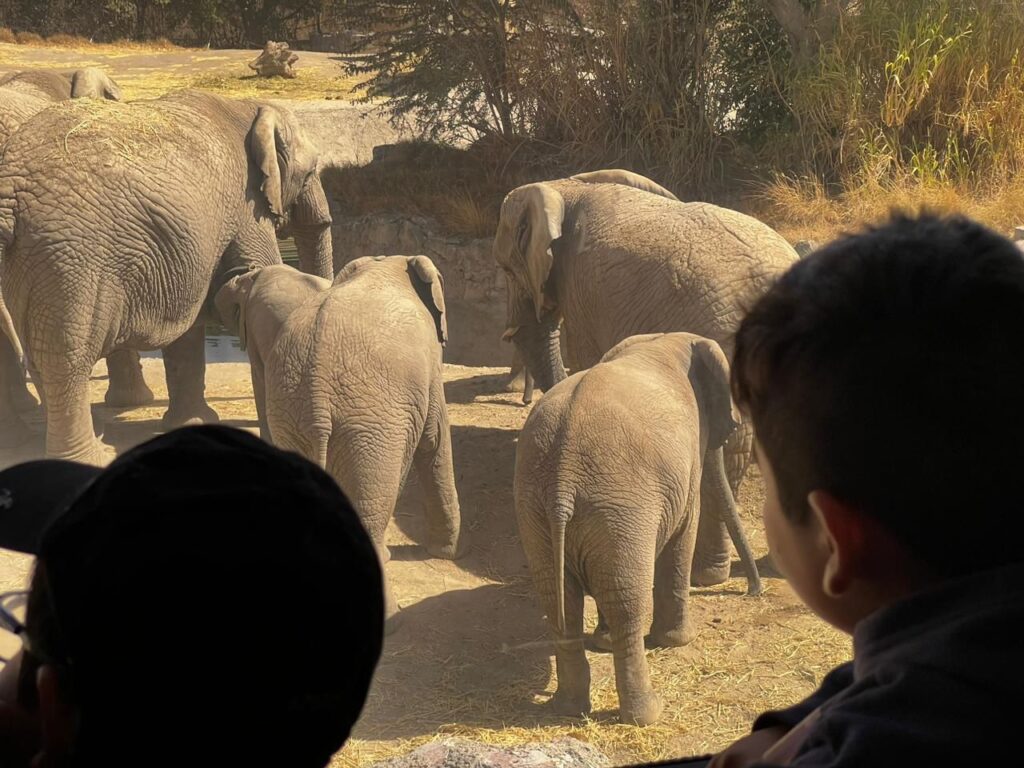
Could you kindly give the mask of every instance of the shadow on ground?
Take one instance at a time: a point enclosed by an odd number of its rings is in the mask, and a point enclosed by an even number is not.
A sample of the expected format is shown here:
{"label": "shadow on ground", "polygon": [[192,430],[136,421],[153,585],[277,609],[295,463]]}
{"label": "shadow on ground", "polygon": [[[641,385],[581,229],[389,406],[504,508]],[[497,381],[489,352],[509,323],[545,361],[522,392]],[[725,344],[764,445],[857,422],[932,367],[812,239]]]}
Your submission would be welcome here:
{"label": "shadow on ground", "polygon": [[529,583],[514,585],[488,585],[452,591],[423,600],[403,610],[400,628],[388,637],[367,707],[354,735],[361,739],[405,739],[432,733],[448,722],[500,729],[509,725],[532,726],[565,722],[536,702],[535,697],[544,693],[551,680],[551,645],[546,624],[534,605]]}
{"label": "shadow on ground", "polygon": [[[469,548],[465,556],[457,561],[458,568],[480,577],[503,582],[525,576],[527,565],[519,541],[515,519],[512,492],[517,432],[513,430],[455,425],[452,429],[453,459],[462,516],[463,535],[467,538]],[[425,543],[424,504],[423,492],[415,473],[411,471],[402,497],[396,509],[395,523],[409,539],[420,544]],[[423,547],[402,547],[392,547],[392,558],[405,560],[430,559]]]}

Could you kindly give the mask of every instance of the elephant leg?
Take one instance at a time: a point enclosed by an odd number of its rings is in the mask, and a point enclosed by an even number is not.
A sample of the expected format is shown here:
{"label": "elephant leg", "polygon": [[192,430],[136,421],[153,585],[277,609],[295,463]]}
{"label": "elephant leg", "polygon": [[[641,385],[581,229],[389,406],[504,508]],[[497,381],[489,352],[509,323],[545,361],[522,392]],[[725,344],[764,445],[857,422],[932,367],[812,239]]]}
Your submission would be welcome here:
{"label": "elephant leg", "polygon": [[[556,662],[557,690],[550,704],[556,713],[572,717],[586,716],[591,713],[590,692],[590,668],[586,656],[583,638],[584,632],[584,591],[577,579],[567,572],[565,580],[564,608],[565,614],[565,629],[561,633],[554,627],[556,639]],[[549,618],[557,616],[556,595],[552,592],[546,599],[546,608]]]}
{"label": "elephant leg", "polygon": [[606,618],[599,608],[597,625],[591,638],[591,645],[595,650],[603,652],[612,652],[612,646],[611,633]]}
{"label": "elephant leg", "polygon": [[460,538],[461,515],[454,477],[450,428],[443,392],[443,386],[439,380],[432,388],[431,398],[432,402],[431,414],[414,456],[414,465],[426,498],[427,550],[433,557],[445,559],[456,559],[465,553],[465,547]]}
{"label": "elephant leg", "polygon": [[265,374],[262,362],[255,352],[250,349],[251,376],[254,394],[254,398],[261,438],[273,444],[273,440],[266,412],[266,397]]}
{"label": "elephant leg", "polygon": [[163,418],[163,424],[166,429],[205,423],[217,423],[220,416],[205,402],[205,328],[201,319],[181,337],[163,350],[169,403],[169,407]]}
{"label": "elephant leg", "polygon": [[653,621],[648,645],[655,647],[675,647],[684,645],[692,641],[696,633],[688,616],[688,600],[692,564],[697,528],[697,522],[691,516],[687,524],[670,539],[656,561],[655,566]]}
{"label": "elephant leg", "polygon": [[648,725],[657,721],[663,709],[662,699],[653,689],[646,659],[644,638],[653,609],[653,594],[650,575],[648,579],[637,579],[635,584],[619,589],[610,605],[598,595],[598,602],[607,617],[611,631],[617,689],[620,706],[620,721],[627,724]]}
{"label": "elephant leg", "polygon": [[46,457],[64,459],[102,466],[106,463],[108,453],[95,435],[89,396],[89,380],[92,368],[92,361],[67,355],[54,355],[39,359],[33,354],[33,359],[44,360],[33,369],[33,378],[41,388],[46,414]]}
{"label": "elephant leg", "polygon": [[106,357],[109,381],[104,403],[109,407],[123,408],[150,405],[155,399],[154,394],[145,381],[139,356],[137,351],[124,349],[112,352]]}
{"label": "elephant leg", "polygon": [[[731,548],[729,536],[725,525],[716,514],[700,514],[691,579],[694,586],[712,586],[723,583],[729,578],[731,567]],[[749,420],[744,420],[725,443],[724,452],[727,474],[734,498],[738,498],[739,489],[749,465],[753,449],[753,430]]]}

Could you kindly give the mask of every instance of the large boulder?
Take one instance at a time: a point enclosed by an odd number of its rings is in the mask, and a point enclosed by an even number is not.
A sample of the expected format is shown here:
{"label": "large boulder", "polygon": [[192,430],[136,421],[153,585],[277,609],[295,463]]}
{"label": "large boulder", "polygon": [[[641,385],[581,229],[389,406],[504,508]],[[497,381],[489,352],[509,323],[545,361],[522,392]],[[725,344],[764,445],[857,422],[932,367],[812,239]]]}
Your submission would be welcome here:
{"label": "large boulder", "polygon": [[609,764],[608,758],[592,746],[574,738],[563,738],[544,743],[532,743],[511,747],[498,747],[457,739],[446,739],[425,745],[405,755],[375,764],[372,768],[606,768]]}
{"label": "large boulder", "polygon": [[264,49],[258,57],[248,64],[261,77],[276,77],[295,78],[296,74],[293,66],[299,58],[297,54],[291,51],[287,42],[267,41]]}

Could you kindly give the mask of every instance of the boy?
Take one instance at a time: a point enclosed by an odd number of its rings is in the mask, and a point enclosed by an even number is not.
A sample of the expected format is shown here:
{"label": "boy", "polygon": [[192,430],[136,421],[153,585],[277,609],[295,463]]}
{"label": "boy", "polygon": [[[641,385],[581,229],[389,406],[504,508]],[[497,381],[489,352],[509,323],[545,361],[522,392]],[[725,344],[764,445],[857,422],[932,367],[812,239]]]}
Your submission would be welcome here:
{"label": "boy", "polygon": [[835,241],[792,267],[752,310],[738,329],[732,377],[735,400],[755,424],[758,459],[766,484],[765,530],[774,561],[800,598],[820,617],[853,636],[854,660],[829,674],[816,694],[790,709],[761,715],[752,733],[712,759],[715,768],[757,765],[840,766],[998,765],[1015,739],[1024,680],[1019,657],[1024,616],[1024,565],[1021,553],[1024,513],[1016,480],[1024,464],[1024,408],[1024,259],[1013,243],[965,218],[914,217],[896,216],[885,225]]}
{"label": "boy", "polygon": [[342,746],[361,710],[381,648],[383,627],[383,591],[377,556],[352,507],[330,477],[304,458],[276,449],[243,431],[211,426],[177,430],[131,450],[103,470],[61,461],[33,462],[0,472],[0,487],[7,502],[0,512],[0,544],[38,555],[23,628],[8,611],[5,619],[24,640],[15,701],[0,702],[0,765],[205,766],[270,765],[320,768]]}

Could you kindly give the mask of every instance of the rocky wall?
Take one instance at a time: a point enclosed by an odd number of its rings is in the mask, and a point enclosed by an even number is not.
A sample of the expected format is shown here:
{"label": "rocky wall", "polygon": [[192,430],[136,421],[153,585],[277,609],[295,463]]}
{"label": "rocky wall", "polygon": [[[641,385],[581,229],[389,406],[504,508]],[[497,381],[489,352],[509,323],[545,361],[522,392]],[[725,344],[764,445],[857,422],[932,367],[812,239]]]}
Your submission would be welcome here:
{"label": "rocky wall", "polygon": [[436,233],[427,218],[397,213],[379,213],[353,217],[334,209],[332,230],[335,272],[350,261],[363,256],[388,255],[427,255],[436,265],[444,276],[446,308],[448,315],[449,339],[445,354],[445,362],[473,366],[508,366],[512,356],[511,345],[501,341],[505,321],[506,297],[504,278],[491,253],[492,240],[444,236]]}

